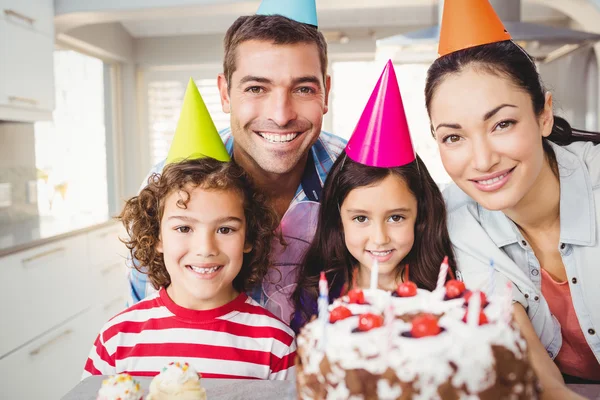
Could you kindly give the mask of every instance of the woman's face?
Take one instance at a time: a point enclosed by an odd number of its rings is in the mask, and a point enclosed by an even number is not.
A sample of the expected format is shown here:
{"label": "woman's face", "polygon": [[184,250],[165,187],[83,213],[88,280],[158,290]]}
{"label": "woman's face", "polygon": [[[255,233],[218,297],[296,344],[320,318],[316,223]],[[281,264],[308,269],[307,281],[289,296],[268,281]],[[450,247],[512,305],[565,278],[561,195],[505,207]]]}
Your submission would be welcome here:
{"label": "woman's face", "polygon": [[546,162],[541,139],[549,135],[553,125],[552,102],[551,95],[547,93],[545,106],[542,115],[537,116],[534,112],[530,95],[507,78],[487,72],[482,69],[471,66],[458,73],[445,76],[431,99],[430,114],[432,124],[444,167],[454,182],[466,193],[485,208],[491,210],[503,210],[515,207],[535,185]]}

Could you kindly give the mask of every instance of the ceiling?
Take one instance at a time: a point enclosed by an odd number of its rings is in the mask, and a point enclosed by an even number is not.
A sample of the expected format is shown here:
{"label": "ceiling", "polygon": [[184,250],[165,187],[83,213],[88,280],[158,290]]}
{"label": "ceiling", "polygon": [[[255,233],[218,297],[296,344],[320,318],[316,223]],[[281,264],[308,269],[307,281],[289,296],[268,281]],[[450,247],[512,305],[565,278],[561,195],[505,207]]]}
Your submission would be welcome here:
{"label": "ceiling", "polygon": [[[165,7],[121,9],[109,9],[101,11],[83,10],[79,12],[56,16],[57,30],[64,32],[73,27],[106,22],[120,22],[127,31],[135,38],[205,34],[222,34],[238,16],[253,14],[259,6],[258,1],[213,1],[212,4]],[[334,31],[360,29],[377,30],[390,27],[407,28],[434,25],[437,21],[437,0],[318,0],[319,25],[322,31]],[[567,25],[570,19],[563,14],[542,4],[523,2],[522,17],[523,21],[547,23],[554,25]]]}

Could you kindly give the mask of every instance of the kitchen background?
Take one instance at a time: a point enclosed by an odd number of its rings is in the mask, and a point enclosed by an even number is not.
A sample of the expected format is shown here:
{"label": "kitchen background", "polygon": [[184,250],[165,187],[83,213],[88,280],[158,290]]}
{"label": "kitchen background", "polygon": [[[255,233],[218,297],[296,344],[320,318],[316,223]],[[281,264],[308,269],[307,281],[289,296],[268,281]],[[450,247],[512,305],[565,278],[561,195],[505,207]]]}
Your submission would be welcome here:
{"label": "kitchen background", "polygon": [[[124,199],[135,194],[150,166],[165,157],[176,124],[187,79],[194,77],[219,130],[228,125],[228,116],[221,112],[215,77],[221,70],[223,33],[238,15],[255,13],[259,1],[207,0],[0,0],[0,282],[4,283],[0,296],[0,399],[58,399],[78,382],[89,348],[102,324],[126,305],[125,250],[117,238],[125,232],[111,219],[118,213]],[[430,137],[423,93],[426,70],[435,57],[439,0],[318,0],[319,24],[329,43],[329,68],[333,81],[329,112],[324,118],[324,129],[348,138],[386,59],[394,60],[416,149],[440,185],[450,182],[439,161],[435,141]],[[513,37],[534,54],[546,86],[554,92],[557,113],[566,117],[574,126],[589,130],[600,130],[599,76],[600,0],[491,0]]]}

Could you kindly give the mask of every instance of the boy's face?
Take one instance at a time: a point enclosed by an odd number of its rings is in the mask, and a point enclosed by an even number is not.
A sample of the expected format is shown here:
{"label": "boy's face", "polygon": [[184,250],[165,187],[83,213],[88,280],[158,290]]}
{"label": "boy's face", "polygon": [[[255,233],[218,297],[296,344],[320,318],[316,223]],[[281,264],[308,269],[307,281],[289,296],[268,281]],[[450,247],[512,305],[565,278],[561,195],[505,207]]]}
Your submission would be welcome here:
{"label": "boy's face", "polygon": [[166,267],[171,279],[171,285],[167,288],[167,292],[173,301],[180,306],[190,309],[203,310],[219,307],[234,299],[238,294],[234,289],[232,283],[242,267],[244,253],[251,251],[251,247],[245,243],[246,231],[246,224],[242,198],[237,192],[228,190],[193,188],[186,191],[191,195],[185,209],[176,203],[187,198],[184,192],[173,192],[167,196],[161,221],[160,240],[156,249],[163,254]]}

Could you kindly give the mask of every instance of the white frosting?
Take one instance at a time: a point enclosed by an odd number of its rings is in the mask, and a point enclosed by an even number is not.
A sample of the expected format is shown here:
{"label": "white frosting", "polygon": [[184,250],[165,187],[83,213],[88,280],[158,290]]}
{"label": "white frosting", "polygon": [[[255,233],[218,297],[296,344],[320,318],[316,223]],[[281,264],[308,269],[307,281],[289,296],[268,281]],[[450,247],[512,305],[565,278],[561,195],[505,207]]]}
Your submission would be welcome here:
{"label": "white frosting", "polygon": [[150,385],[150,392],[146,400],[206,400],[206,391],[201,385],[200,380],[200,376],[194,368],[187,363],[173,362],[163,368],[160,374],[154,377]]}
{"label": "white frosting", "polygon": [[102,385],[98,393],[97,400],[113,400],[117,399],[126,400],[141,400],[143,395],[143,391],[140,386],[139,382],[133,379],[129,374],[124,373],[109,377],[108,379],[103,380]]}
{"label": "white frosting", "polygon": [[[304,374],[317,376],[323,384],[326,379],[321,376],[320,365],[325,354],[333,371],[327,375],[327,399],[349,398],[349,390],[345,385],[346,370],[362,369],[376,375],[381,375],[390,367],[402,382],[413,382],[413,388],[419,393],[414,395],[414,399],[439,399],[438,387],[448,381],[456,388],[466,388],[463,398],[474,396],[493,385],[496,379],[494,358],[491,345],[499,345],[514,353],[516,358],[521,359],[527,345],[519,332],[506,322],[506,302],[497,295],[487,300],[491,303],[484,310],[489,323],[481,326],[474,326],[462,322],[466,309],[462,298],[446,301],[441,301],[439,292],[418,291],[417,296],[406,298],[391,297],[389,292],[365,290],[365,299],[369,304],[347,304],[347,297],[336,300],[330,307],[330,311],[341,304],[356,314],[369,312],[383,315],[389,313],[389,303],[393,304],[393,312],[396,316],[426,313],[441,316],[437,324],[444,330],[437,336],[420,338],[404,337],[401,333],[410,331],[412,325],[396,318],[391,325],[386,321],[383,327],[364,332],[356,332],[359,317],[355,315],[325,326],[315,321],[306,326],[298,338],[298,348],[306,350],[301,353]],[[377,384],[378,397],[382,399],[396,399],[402,392],[400,385],[392,385],[386,380],[380,379]],[[319,340],[326,336],[327,341],[324,351],[319,346]]]}
{"label": "white frosting", "polygon": [[179,386],[189,381],[199,381],[199,376],[196,370],[192,366],[187,363],[173,362],[164,367],[159,375],[161,382],[163,386],[170,386],[175,385]]}

